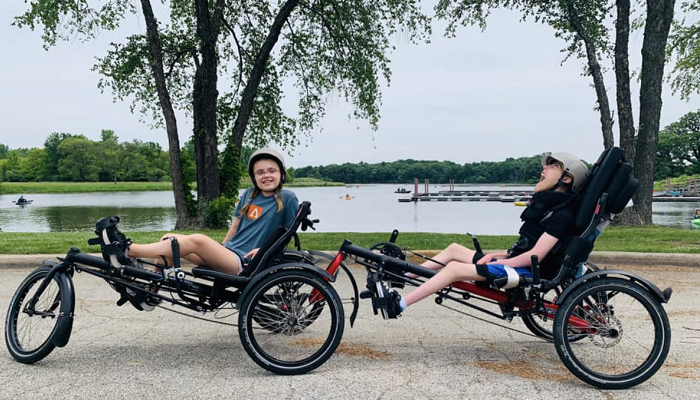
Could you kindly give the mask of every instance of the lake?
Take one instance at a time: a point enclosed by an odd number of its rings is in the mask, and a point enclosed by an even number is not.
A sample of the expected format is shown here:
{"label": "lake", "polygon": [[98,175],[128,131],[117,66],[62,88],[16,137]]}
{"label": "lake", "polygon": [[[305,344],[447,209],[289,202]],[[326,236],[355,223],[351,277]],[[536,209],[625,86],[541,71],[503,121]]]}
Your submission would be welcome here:
{"label": "lake", "polygon": [[[520,224],[519,216],[523,209],[510,203],[492,202],[437,202],[399,203],[397,198],[409,195],[393,193],[398,186],[413,190],[411,185],[353,185],[344,187],[314,187],[293,189],[300,201],[310,201],[312,205],[312,217],[321,220],[316,226],[318,232],[388,232],[394,229],[404,232],[472,233],[479,235],[493,235],[516,234]],[[20,207],[11,202],[20,195],[0,195],[0,229],[6,232],[41,232],[90,231],[94,229],[95,220],[105,216],[117,215],[121,217],[121,227],[125,232],[132,231],[168,230],[173,229],[176,219],[172,192],[155,191],[151,192],[86,193],[78,194],[40,194],[24,196],[35,201],[30,205]],[[700,208],[700,203],[653,203],[653,223],[660,225],[691,229],[690,219],[696,208]],[[504,190],[499,186],[459,186],[456,190]],[[446,185],[432,185],[430,191],[449,190]],[[531,190],[531,187],[508,187],[515,190]],[[346,195],[352,196],[352,200],[345,200]]]}

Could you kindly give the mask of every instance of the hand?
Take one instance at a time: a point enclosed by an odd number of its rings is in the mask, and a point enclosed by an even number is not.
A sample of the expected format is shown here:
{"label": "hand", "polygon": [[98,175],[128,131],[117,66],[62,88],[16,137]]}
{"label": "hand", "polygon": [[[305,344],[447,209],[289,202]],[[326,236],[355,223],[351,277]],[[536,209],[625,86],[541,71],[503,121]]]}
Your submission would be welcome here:
{"label": "hand", "polygon": [[484,255],[482,258],[477,261],[477,264],[486,264],[491,263],[492,260],[496,260],[502,258],[504,255],[501,253],[491,253]]}
{"label": "hand", "polygon": [[243,256],[245,257],[243,258],[251,259],[255,256],[260,249],[258,248],[256,248],[252,250]]}

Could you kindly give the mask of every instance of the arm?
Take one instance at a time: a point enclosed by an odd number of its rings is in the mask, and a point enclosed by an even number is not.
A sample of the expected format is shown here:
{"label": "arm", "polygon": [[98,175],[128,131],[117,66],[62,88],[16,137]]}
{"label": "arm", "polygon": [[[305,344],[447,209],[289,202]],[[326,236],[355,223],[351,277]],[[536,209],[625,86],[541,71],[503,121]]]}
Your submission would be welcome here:
{"label": "arm", "polygon": [[531,255],[537,255],[539,261],[543,261],[549,253],[559,240],[559,239],[545,232],[538,240],[532,249],[528,251],[510,259],[500,259],[491,263],[496,264],[500,264],[512,267],[531,267]]}
{"label": "arm", "polygon": [[489,253],[485,255],[480,259],[477,262],[477,264],[485,264],[490,262],[493,260],[505,259],[507,257],[507,253],[503,252],[504,253]]}
{"label": "arm", "polygon": [[225,238],[222,243],[226,243],[227,242],[234,236],[237,231],[240,222],[241,216],[239,215],[233,222],[226,235]]}

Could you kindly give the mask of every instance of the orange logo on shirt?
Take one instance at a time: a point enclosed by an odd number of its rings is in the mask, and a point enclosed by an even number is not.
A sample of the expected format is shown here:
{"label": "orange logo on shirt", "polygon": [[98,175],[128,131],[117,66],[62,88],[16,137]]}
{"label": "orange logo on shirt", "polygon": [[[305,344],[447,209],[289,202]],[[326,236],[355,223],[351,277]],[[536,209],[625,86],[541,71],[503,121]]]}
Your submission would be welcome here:
{"label": "orange logo on shirt", "polygon": [[248,210],[247,214],[247,218],[251,220],[256,220],[262,215],[263,209],[262,207],[255,205],[251,204]]}

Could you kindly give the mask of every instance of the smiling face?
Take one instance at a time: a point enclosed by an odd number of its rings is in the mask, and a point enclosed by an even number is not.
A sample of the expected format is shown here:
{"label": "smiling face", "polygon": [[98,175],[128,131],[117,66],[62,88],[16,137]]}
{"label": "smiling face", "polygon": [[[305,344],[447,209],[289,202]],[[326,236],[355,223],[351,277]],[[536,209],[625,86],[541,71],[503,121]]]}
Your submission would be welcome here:
{"label": "smiling face", "polygon": [[260,159],[254,163],[253,169],[256,185],[263,193],[263,195],[269,196],[273,194],[280,184],[281,175],[279,165],[274,161],[270,159]]}
{"label": "smiling face", "polygon": [[[536,185],[534,190],[537,194],[537,192],[549,190],[555,186],[561,177],[563,172],[562,166],[557,161],[548,165],[544,166],[540,177],[540,181]],[[568,176],[566,176],[563,181],[566,183],[570,183],[572,179]],[[562,188],[557,188],[558,190]]]}

